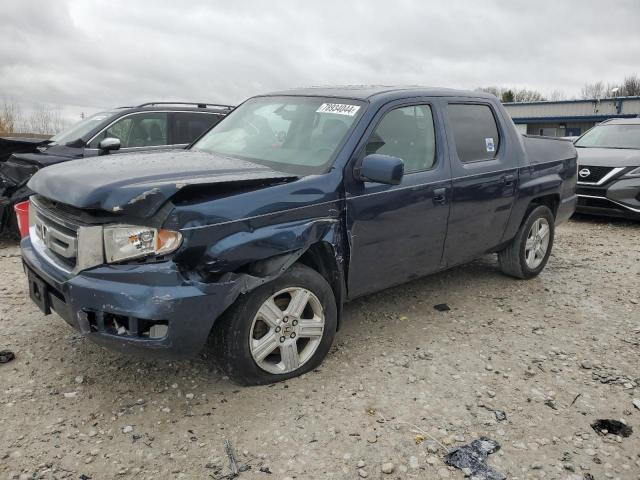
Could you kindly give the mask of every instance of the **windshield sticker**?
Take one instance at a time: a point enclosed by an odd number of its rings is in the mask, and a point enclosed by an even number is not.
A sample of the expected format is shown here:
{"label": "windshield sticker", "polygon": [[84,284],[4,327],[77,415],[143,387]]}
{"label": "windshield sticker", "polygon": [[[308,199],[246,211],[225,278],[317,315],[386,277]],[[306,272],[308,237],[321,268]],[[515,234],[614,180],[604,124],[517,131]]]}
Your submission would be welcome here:
{"label": "windshield sticker", "polygon": [[491,137],[487,137],[489,138],[485,138],[486,150],[488,153],[492,153],[495,152],[494,139]]}
{"label": "windshield sticker", "polygon": [[351,116],[355,116],[360,108],[360,106],[346,104],[324,103],[316,111],[316,113],[331,113],[341,115]]}

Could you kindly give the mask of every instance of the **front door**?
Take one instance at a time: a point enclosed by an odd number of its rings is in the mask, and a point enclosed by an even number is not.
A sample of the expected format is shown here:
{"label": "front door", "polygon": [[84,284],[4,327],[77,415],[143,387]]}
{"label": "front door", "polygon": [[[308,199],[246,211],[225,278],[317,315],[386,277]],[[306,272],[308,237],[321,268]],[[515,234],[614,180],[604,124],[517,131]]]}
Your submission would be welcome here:
{"label": "front door", "polygon": [[128,152],[161,149],[166,149],[169,142],[168,138],[169,128],[167,112],[148,111],[150,112],[139,112],[126,115],[115,121],[91,139],[84,151],[84,156],[93,156],[98,155],[98,148],[100,141],[106,138],[115,138],[120,140],[121,146],[119,152],[123,153]]}
{"label": "front door", "polygon": [[386,185],[355,180],[347,185],[347,225],[350,242],[350,257],[348,277],[348,289],[350,298],[379,290],[440,269],[450,203],[450,173],[440,115],[434,102],[427,101],[408,104],[404,101],[391,103],[376,115],[356,152],[356,163],[368,154],[376,153],[402,158],[406,170],[400,185]]}

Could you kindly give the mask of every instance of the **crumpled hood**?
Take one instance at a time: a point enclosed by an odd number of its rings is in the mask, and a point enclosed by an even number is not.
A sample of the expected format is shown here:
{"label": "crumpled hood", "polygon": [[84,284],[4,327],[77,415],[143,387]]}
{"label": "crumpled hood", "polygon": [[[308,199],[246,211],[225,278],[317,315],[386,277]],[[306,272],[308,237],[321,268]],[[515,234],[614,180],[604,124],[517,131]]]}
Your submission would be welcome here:
{"label": "crumpled hood", "polygon": [[237,184],[241,185],[264,180],[273,181],[291,179],[295,177],[252,162],[215,155],[200,151],[184,150],[168,150],[170,151],[122,154],[88,158],[51,166],[37,172],[28,183],[28,188],[49,199],[84,209],[97,209],[113,212],[120,212],[140,217],[150,217],[172,196],[186,186],[196,185]]}
{"label": "crumpled hood", "polygon": [[[12,153],[6,160],[0,162],[0,178],[9,180],[14,186],[20,186],[26,183],[33,174],[41,168],[58,163],[64,162],[81,156],[81,149],[79,154],[77,148],[74,156],[66,152],[55,152],[55,154],[47,152],[28,153],[20,152]],[[47,148],[42,146],[38,148]]]}
{"label": "crumpled hood", "polygon": [[640,166],[640,150],[607,148],[580,148],[576,148],[578,155],[578,165],[614,167],[621,167]]}
{"label": "crumpled hood", "polygon": [[18,153],[14,153],[10,158],[25,164],[31,164],[41,168],[74,159],[83,158],[83,148],[75,148],[62,145],[48,145],[44,144],[37,147],[34,152]]}
{"label": "crumpled hood", "polygon": [[29,137],[0,137],[0,162],[4,162],[11,154],[23,152],[38,152],[37,147],[46,144],[50,141],[46,139],[31,138]]}

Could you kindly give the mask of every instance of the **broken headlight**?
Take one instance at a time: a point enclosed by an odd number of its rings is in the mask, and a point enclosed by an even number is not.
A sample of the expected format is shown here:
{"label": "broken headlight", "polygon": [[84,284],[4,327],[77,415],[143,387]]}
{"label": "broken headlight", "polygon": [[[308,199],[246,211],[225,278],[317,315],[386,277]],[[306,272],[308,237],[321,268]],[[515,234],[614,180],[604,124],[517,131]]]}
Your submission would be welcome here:
{"label": "broken headlight", "polygon": [[180,246],[182,239],[182,235],[178,232],[167,230],[138,226],[120,225],[118,226],[108,226],[104,227],[104,240],[105,254],[107,263],[115,262],[142,257],[150,255],[165,255],[173,252]]}

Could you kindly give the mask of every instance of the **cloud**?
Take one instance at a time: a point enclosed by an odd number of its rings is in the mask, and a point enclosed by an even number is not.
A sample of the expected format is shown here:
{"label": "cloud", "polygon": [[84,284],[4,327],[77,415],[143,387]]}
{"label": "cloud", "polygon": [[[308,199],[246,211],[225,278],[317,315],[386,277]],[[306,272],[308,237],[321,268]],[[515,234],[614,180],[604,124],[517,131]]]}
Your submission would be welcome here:
{"label": "cloud", "polygon": [[607,3],[592,0],[557,2],[451,0],[447,2],[326,0],[322,2],[244,0],[235,2],[142,0],[136,1],[59,0],[55,2],[32,0],[8,0],[0,11],[0,95],[25,103],[52,103],[87,112],[151,100],[176,100],[236,103],[253,94],[299,86],[330,84],[414,84],[472,89],[488,85],[527,87],[549,92],[558,89],[575,96],[585,82],[619,80],[638,69],[636,54],[640,49],[640,3],[634,0]]}

